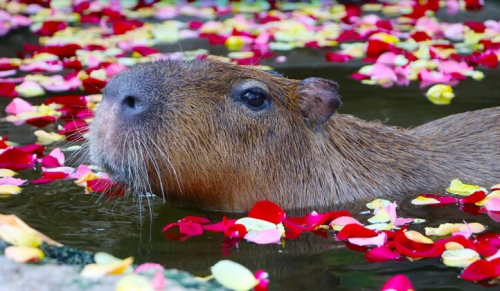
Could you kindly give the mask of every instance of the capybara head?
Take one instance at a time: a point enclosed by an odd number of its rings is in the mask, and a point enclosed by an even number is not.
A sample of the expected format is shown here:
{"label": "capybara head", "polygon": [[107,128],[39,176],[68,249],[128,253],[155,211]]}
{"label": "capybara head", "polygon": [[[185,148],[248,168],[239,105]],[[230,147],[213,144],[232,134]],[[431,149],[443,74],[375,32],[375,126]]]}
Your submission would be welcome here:
{"label": "capybara head", "polygon": [[203,208],[225,210],[242,210],[259,200],[267,199],[271,200],[294,184],[299,183],[310,175],[309,150],[314,140],[309,137],[313,132],[317,132],[336,110],[340,104],[336,83],[322,78],[309,78],[302,81],[288,79],[270,72],[251,67],[244,67],[209,59],[185,61],[169,60],[141,64],[124,71],[112,78],[104,90],[103,97],[90,133],[90,149],[92,161],[109,173],[112,179],[135,191],[148,192],[164,196],[168,200]]}

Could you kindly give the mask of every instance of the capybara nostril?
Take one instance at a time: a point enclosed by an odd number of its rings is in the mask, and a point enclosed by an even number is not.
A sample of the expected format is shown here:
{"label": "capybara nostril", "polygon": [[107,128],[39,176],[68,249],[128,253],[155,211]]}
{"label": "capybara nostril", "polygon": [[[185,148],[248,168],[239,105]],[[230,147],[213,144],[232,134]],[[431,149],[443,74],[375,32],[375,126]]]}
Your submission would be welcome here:
{"label": "capybara nostril", "polygon": [[124,109],[129,110],[136,110],[134,111],[140,110],[141,106],[141,102],[139,98],[137,96],[131,95],[125,95],[122,99],[121,103],[124,108]]}

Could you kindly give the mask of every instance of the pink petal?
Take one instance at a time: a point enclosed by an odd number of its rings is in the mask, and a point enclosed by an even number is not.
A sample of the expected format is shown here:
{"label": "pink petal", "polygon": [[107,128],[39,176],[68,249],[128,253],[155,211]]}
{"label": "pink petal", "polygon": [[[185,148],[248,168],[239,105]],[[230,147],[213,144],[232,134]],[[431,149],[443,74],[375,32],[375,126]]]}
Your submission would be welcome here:
{"label": "pink petal", "polygon": [[383,245],[384,245],[387,240],[387,235],[383,232],[374,237],[368,238],[348,238],[348,241],[353,244],[361,246],[375,246],[379,247]]}
{"label": "pink petal", "polygon": [[247,240],[258,244],[267,244],[280,243],[281,238],[282,234],[280,230],[278,229],[265,229],[267,230],[255,231],[251,231],[247,233],[243,238]]}
{"label": "pink petal", "polygon": [[395,219],[393,223],[395,227],[396,226],[400,226],[411,223],[415,220],[412,218],[403,218],[399,217]]}
{"label": "pink petal", "polygon": [[20,98],[15,98],[6,106],[5,110],[7,114],[18,115],[16,114],[27,112],[35,112],[38,110],[37,109],[33,107],[30,103]]}
{"label": "pink petal", "polygon": [[393,69],[386,65],[381,63],[375,63],[372,70],[371,71],[371,78],[377,80],[383,79],[387,79],[391,80],[395,82],[397,81],[397,77]]}
{"label": "pink petal", "polygon": [[350,224],[354,224],[363,225],[359,221],[352,217],[348,216],[343,216],[330,221],[332,222],[328,225],[337,225],[342,226]]}
{"label": "pink petal", "polygon": [[56,148],[50,152],[49,156],[56,158],[59,163],[60,166],[63,166],[65,161],[65,157],[63,153],[60,148]]}
{"label": "pink petal", "polygon": [[85,174],[92,173],[92,171],[88,166],[84,165],[79,165],[75,172],[71,174],[70,174],[69,178],[73,179],[77,179],[81,177],[81,176]]}
{"label": "pink petal", "polygon": [[134,269],[134,273],[139,273],[146,272],[152,270],[162,271],[166,269],[161,265],[156,263],[143,263],[136,268]]}
{"label": "pink petal", "polygon": [[0,185],[9,185],[20,186],[27,182],[27,180],[17,179],[19,178],[7,177],[2,177],[4,178],[0,178]]}
{"label": "pink petal", "polygon": [[150,282],[151,287],[156,291],[158,291],[163,290],[166,285],[166,280],[164,275],[163,272],[159,271],[154,274],[153,278]]}
{"label": "pink petal", "polygon": [[500,198],[496,197],[494,197],[486,201],[485,206],[486,210],[491,211],[500,211]]}
{"label": "pink petal", "polygon": [[387,290],[404,291],[415,290],[411,282],[407,276],[400,274],[397,275],[389,279],[384,285],[381,290],[383,291]]}
{"label": "pink petal", "polygon": [[376,61],[377,63],[381,63],[388,66],[393,66],[395,61],[396,55],[395,53],[391,52],[385,52],[378,57]]}

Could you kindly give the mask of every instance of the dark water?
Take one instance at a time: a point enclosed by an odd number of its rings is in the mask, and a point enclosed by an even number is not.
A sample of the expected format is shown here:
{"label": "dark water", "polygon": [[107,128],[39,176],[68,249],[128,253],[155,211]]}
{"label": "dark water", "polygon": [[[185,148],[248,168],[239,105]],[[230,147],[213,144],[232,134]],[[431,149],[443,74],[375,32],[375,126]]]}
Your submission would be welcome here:
{"label": "dark water", "polygon": [[[198,211],[164,205],[160,198],[142,199],[139,204],[131,199],[111,202],[96,195],[85,195],[82,189],[69,181],[59,181],[41,186],[27,185],[19,195],[0,199],[0,213],[16,214],[33,227],[64,244],[90,251],[106,251],[118,257],[134,256],[136,264],[148,261],[160,263],[168,268],[177,268],[202,276],[208,275],[210,266],[224,258],[239,262],[252,270],[265,269],[270,273],[272,290],[379,290],[385,281],[395,274],[403,273],[409,276],[417,290],[478,290],[483,287],[458,279],[460,269],[448,268],[437,259],[424,259],[413,263],[407,260],[399,262],[369,263],[363,258],[363,254],[348,250],[344,243],[306,233],[294,241],[286,241],[286,245],[256,245],[242,241],[228,256],[222,256],[223,235],[208,233],[184,242],[175,242],[167,240],[161,231],[164,225],[188,215],[201,215],[219,222],[224,214]],[[291,61],[285,64],[267,63],[288,77],[300,79],[315,76],[336,80],[340,85],[343,104],[339,112],[351,114],[367,120],[380,120],[387,124],[408,127],[414,126],[455,113],[500,105],[500,70],[484,70],[486,77],[483,81],[467,80],[454,87],[456,97],[449,106],[435,106],[424,97],[425,90],[420,90],[416,82],[407,87],[394,87],[386,89],[361,84],[347,77],[362,63],[350,63],[346,66],[323,63],[323,51],[296,50],[284,53]],[[400,215],[428,219],[426,226],[435,226],[445,222],[477,221],[488,226],[494,231],[500,231],[500,226],[485,215],[473,216],[463,212],[453,205],[437,208],[412,206],[402,197]],[[25,144],[35,142],[34,127],[26,125],[17,127],[3,121],[0,125],[0,135],[9,136],[10,140]],[[21,41],[36,41],[35,37],[25,33],[12,33],[2,40],[0,46],[1,56],[11,56]],[[39,177],[39,173],[25,170],[20,177],[31,179]],[[38,105],[45,98],[36,98],[29,100]],[[0,99],[1,112],[9,100]],[[184,43],[184,49],[200,44]],[[245,215],[227,214],[231,218],[237,218]],[[177,50],[179,46],[164,48],[168,50]],[[354,212],[362,221],[367,218]],[[412,228],[422,231],[423,225]]]}

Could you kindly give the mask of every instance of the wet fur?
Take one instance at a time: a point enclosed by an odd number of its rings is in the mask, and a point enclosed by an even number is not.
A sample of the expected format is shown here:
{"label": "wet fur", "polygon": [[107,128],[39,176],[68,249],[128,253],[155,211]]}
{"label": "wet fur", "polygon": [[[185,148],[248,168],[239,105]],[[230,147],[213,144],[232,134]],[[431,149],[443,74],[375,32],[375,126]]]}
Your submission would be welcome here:
{"label": "wet fur", "polygon": [[[384,197],[442,189],[454,178],[487,186],[500,181],[500,107],[460,114],[441,119],[410,130],[387,126],[377,122],[366,122],[352,116],[335,113],[330,117],[326,108],[305,108],[310,102],[304,102],[304,82],[288,79],[256,69],[207,60],[194,62],[164,61],[139,65],[118,75],[108,84],[95,121],[91,128],[90,148],[92,160],[110,173],[111,177],[137,192],[147,191],[163,195],[170,201],[195,207],[229,211],[246,211],[258,200],[268,199],[287,209],[332,205],[372,197]],[[231,98],[231,93],[246,82],[255,82],[267,88],[271,98],[271,106],[263,112],[254,112]],[[124,118],[115,96],[128,93],[140,96],[147,102],[148,110],[139,116]]]}

